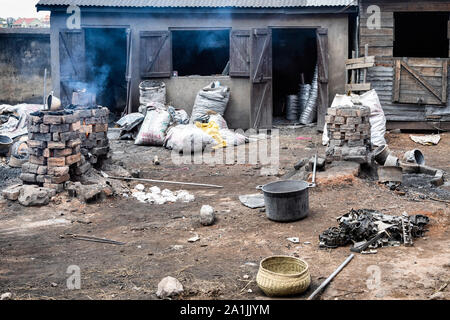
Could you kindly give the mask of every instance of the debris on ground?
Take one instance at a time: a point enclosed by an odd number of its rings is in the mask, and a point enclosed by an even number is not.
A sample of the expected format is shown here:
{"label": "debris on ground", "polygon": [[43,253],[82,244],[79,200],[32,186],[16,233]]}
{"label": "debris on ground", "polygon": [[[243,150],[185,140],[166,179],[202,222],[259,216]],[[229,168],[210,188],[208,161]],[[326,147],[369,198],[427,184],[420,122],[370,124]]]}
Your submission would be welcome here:
{"label": "debris on ground", "polygon": [[363,209],[353,210],[338,218],[339,226],[329,228],[319,235],[320,248],[335,248],[341,246],[345,246],[350,243],[354,244],[352,251],[360,252],[369,249],[374,249],[389,246],[398,246],[402,244],[408,245],[412,245],[412,238],[416,238],[423,237],[426,230],[425,228],[429,222],[429,218],[423,215],[404,216],[395,216],[384,214],[375,210]]}
{"label": "debris on ground", "polygon": [[176,296],[183,292],[184,291],[183,286],[179,280],[173,277],[169,276],[164,278],[159,282],[158,287],[156,294],[158,297],[162,299]]}
{"label": "debris on ground", "polygon": [[440,142],[441,138],[442,137],[438,134],[439,135],[428,135],[420,136],[410,135],[410,139],[413,141],[422,145],[428,146],[431,145],[436,145]]}
{"label": "debris on ground", "polygon": [[291,237],[286,239],[288,240],[288,241],[292,243],[296,244],[300,243],[300,241],[298,237]]}
{"label": "debris on ground", "polygon": [[198,234],[194,234],[196,235],[188,239],[188,242],[192,242],[190,243],[196,242],[200,240],[200,238]]}
{"label": "debris on ground", "polygon": [[1,300],[11,300],[12,298],[12,293],[8,292],[1,294],[0,299]]}
{"label": "debris on ground", "polygon": [[200,223],[204,226],[209,226],[213,224],[215,220],[215,217],[214,208],[208,205],[204,205],[201,207],[200,214]]}
{"label": "debris on ground", "polygon": [[48,188],[43,188],[33,185],[23,185],[20,189],[20,193],[18,199],[19,203],[24,206],[38,206],[47,205],[52,197],[56,195],[56,190]]}
{"label": "debris on ground", "polygon": [[158,186],[154,186],[148,189],[148,192],[145,192],[145,188],[142,184],[138,184],[132,192],[132,196],[142,203],[158,204],[161,205],[167,203],[174,203],[178,201],[187,203],[195,200],[195,196],[187,191],[185,190],[179,190],[174,192],[168,189],[161,190]]}
{"label": "debris on ground", "polygon": [[264,196],[263,194],[250,194],[248,195],[240,195],[239,198],[240,201],[243,205],[252,209],[265,207]]}

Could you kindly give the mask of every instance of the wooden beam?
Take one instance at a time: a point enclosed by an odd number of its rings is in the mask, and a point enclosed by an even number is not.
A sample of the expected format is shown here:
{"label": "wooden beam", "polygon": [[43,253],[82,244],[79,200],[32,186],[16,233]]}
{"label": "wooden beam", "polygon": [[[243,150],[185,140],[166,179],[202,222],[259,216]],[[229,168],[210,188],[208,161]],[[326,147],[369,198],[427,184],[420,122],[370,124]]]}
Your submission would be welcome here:
{"label": "wooden beam", "polygon": [[366,56],[368,57],[363,57],[352,59],[350,59],[346,60],[346,65],[358,64],[371,63],[375,63],[375,56]]}
{"label": "wooden beam", "polygon": [[393,100],[394,102],[398,102],[399,100],[400,91],[401,73],[401,62],[398,58],[395,62],[395,70],[394,87]]}
{"label": "wooden beam", "polygon": [[448,60],[444,60],[443,62],[442,77],[442,102],[445,103],[447,102],[447,88],[448,78],[447,80],[448,72]]}
{"label": "wooden beam", "polygon": [[351,84],[347,84],[346,87],[346,92],[351,91],[367,91],[371,90],[371,84],[369,83],[353,83]]}
{"label": "wooden beam", "polygon": [[352,64],[346,65],[346,70],[349,70],[360,69],[374,67],[375,65],[375,63],[373,62],[368,62],[370,63],[366,63]]}
{"label": "wooden beam", "polygon": [[450,130],[450,121],[443,122],[445,121],[440,122],[434,121],[388,121],[386,127],[387,131],[388,130],[398,129],[403,130]]}

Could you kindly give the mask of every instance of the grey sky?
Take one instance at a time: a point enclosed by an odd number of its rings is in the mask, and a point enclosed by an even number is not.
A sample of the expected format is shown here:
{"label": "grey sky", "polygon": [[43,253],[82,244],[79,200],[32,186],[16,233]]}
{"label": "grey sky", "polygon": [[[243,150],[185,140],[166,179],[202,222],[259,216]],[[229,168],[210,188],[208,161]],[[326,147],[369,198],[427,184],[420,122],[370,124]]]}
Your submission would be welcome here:
{"label": "grey sky", "polygon": [[12,17],[16,18],[21,17],[25,18],[34,17],[42,17],[48,14],[50,12],[42,12],[42,11],[38,13],[35,6],[38,0],[0,0],[0,17]]}

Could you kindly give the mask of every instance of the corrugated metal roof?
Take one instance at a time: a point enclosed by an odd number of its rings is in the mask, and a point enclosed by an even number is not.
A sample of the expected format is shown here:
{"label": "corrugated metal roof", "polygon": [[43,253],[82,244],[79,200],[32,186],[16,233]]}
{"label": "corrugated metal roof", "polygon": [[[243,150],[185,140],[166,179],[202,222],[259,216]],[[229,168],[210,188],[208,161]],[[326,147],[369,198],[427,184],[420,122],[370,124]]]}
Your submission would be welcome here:
{"label": "corrugated metal roof", "polygon": [[232,7],[249,8],[277,8],[300,7],[342,6],[357,6],[357,0],[40,0],[37,5],[40,6],[66,6],[70,5],[87,6],[118,7],[177,7],[201,7],[228,8]]}

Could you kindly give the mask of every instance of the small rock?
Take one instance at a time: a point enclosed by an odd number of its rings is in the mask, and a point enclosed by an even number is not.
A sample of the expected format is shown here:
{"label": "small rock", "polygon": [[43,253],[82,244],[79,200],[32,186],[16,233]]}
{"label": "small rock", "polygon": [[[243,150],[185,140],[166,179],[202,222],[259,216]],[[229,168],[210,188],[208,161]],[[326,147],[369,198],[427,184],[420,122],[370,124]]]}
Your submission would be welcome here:
{"label": "small rock", "polygon": [[203,205],[200,211],[200,223],[205,226],[209,226],[213,224],[215,220],[215,217],[214,210],[211,206],[207,205]]}
{"label": "small rock", "polygon": [[8,292],[7,293],[3,293],[0,297],[0,300],[11,300],[12,298],[12,293]]}
{"label": "small rock", "polygon": [[2,191],[2,194],[4,198],[9,200],[14,201],[18,200],[20,193],[21,190],[23,186],[19,184],[17,184],[7,188]]}
{"label": "small rock", "polygon": [[158,283],[158,288],[156,294],[159,298],[163,299],[169,297],[175,296],[183,292],[184,290],[182,284],[177,279],[170,276],[168,276],[161,280],[159,284]]}
{"label": "small rock", "polygon": [[247,289],[249,290],[246,292],[251,293],[253,292],[252,289]]}
{"label": "small rock", "polygon": [[52,198],[52,190],[45,188],[41,188],[37,186],[29,185],[25,185],[20,189],[20,194],[18,198],[19,203],[24,206],[38,206],[47,205],[50,201],[51,196]]}
{"label": "small rock", "polygon": [[200,238],[197,233],[195,236],[188,239],[188,242],[195,242],[201,239]]}
{"label": "small rock", "polygon": [[243,279],[249,279],[249,274],[248,276],[247,274],[243,276]]}
{"label": "small rock", "polygon": [[145,186],[143,184],[139,184],[135,186],[135,189],[138,191],[143,191],[145,190]]}
{"label": "small rock", "polygon": [[52,287],[56,287],[59,285],[57,283],[53,282],[51,284]]}
{"label": "small rock", "polygon": [[298,237],[290,237],[292,238],[287,238],[287,240],[295,244],[301,243],[300,242]]}

